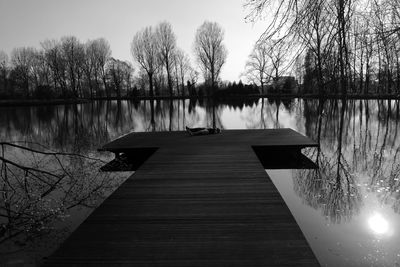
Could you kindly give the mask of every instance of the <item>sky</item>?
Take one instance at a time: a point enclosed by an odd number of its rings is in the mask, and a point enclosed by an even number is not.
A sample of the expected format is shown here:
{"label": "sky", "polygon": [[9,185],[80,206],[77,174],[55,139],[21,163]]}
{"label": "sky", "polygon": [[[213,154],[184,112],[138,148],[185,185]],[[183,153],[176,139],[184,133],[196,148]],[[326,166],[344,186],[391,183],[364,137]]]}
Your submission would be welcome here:
{"label": "sky", "polygon": [[266,27],[266,23],[262,21],[254,22],[246,22],[245,18],[249,11],[243,7],[244,0],[141,0],[11,0],[0,0],[0,49],[9,55],[14,47],[31,46],[40,48],[40,42],[49,39],[58,39],[63,36],[74,35],[83,42],[92,39],[103,37],[109,41],[113,57],[122,60],[127,60],[133,63],[133,59],[130,52],[130,45],[135,33],[147,26],[156,26],[159,22],[166,21],[170,22],[177,37],[177,45],[189,54],[192,61],[192,65],[196,66],[193,53],[193,43],[197,28],[206,20],[219,23],[225,31],[224,43],[228,51],[227,61],[222,70],[221,75],[222,80],[238,81],[244,70],[244,66],[254,44]]}

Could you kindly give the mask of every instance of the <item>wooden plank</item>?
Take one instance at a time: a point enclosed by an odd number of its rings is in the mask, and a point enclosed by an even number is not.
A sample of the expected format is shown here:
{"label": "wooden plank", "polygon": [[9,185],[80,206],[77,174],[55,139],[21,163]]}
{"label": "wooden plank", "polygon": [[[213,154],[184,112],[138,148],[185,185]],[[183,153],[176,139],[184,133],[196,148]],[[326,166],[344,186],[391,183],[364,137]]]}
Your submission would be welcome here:
{"label": "wooden plank", "polygon": [[319,144],[291,129],[285,128],[282,129],[248,130],[223,130],[221,134],[202,136],[191,136],[182,131],[166,132],[145,132],[133,133],[126,135],[103,146],[101,150],[113,151],[124,150],[132,148],[177,146],[185,146],[190,147],[195,145],[197,150],[201,147],[206,148],[210,146],[230,146],[238,144],[246,146],[283,146],[306,147],[315,147]]}
{"label": "wooden plank", "polygon": [[[145,135],[140,134],[142,145],[160,145],[159,149],[121,186],[98,208],[94,211],[46,262],[44,266],[233,266],[319,266],[318,262],[289,210],[259,161],[252,148],[248,143],[229,143],[223,139],[224,135],[187,138],[183,133],[165,133],[168,138],[164,138],[162,134],[156,134],[161,140],[144,140]],[[140,145],[130,139],[136,135],[105,145],[106,149],[121,148],[124,140],[130,148]],[[177,146],[169,142],[178,136],[185,139],[186,144]],[[264,134],[258,133],[252,137],[263,139]],[[298,142],[291,141],[286,144],[303,145]],[[156,135],[149,134],[150,139]],[[264,144],[269,142],[262,140]]]}

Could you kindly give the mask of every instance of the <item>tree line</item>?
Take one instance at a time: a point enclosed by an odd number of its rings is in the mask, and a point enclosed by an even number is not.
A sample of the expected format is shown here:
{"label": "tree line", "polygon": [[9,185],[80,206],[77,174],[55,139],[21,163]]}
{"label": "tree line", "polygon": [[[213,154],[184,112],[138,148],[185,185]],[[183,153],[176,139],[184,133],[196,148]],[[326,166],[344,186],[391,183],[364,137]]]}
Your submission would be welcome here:
{"label": "tree line", "polygon": [[[291,73],[297,80],[300,85],[297,92],[301,94],[340,95],[352,94],[367,95],[398,95],[400,91],[400,49],[398,45],[400,38],[400,3],[395,0],[286,0],[282,1],[270,0],[246,0],[245,5],[249,12],[247,19],[254,20],[267,17],[271,22],[254,46],[247,61],[244,74],[249,82],[257,84],[260,94],[277,93],[282,85],[291,88],[293,83],[285,74]],[[41,48],[23,47],[14,49],[10,56],[0,51],[0,98],[86,98],[150,96],[189,96],[197,95],[199,90],[195,90],[200,74],[204,79],[204,91],[209,95],[214,93],[217,87],[221,87],[220,72],[227,59],[227,50],[223,42],[224,32],[218,23],[205,21],[196,31],[194,41],[193,52],[196,63],[194,68],[187,53],[178,47],[176,37],[170,22],[162,22],[155,26],[145,27],[134,35],[131,44],[131,54],[136,70],[130,62],[112,58],[109,43],[103,38],[81,42],[75,36],[67,36],[57,40],[47,40],[41,43]]]}
{"label": "tree line", "polygon": [[400,2],[396,0],[287,0],[280,1],[272,0],[246,0],[245,5],[249,12],[247,19],[256,20],[266,17],[270,19],[270,23],[254,47],[246,66],[246,73],[249,78],[259,84],[261,88],[291,69],[296,76],[302,86],[302,93],[336,94],[400,94],[400,48],[398,44],[400,40]]}
{"label": "tree line", "polygon": [[124,85],[129,86],[132,79],[133,68],[130,63],[118,60],[111,57],[111,50],[108,41],[103,38],[93,40],[89,40],[85,43],[80,42],[75,36],[66,36],[58,40],[46,40],[41,43],[41,48],[37,49],[32,47],[22,47],[13,49],[9,61],[7,56],[4,52],[0,53],[1,73],[0,93],[3,98],[74,98],[110,96],[113,89],[117,91]]}
{"label": "tree line", "polygon": [[[193,94],[193,88],[198,80],[199,72],[191,66],[189,56],[181,49],[176,45],[176,37],[169,22],[162,22],[155,27],[149,26],[136,33],[131,44],[131,52],[134,59],[138,64],[140,68],[139,74],[144,82],[148,81],[148,90],[150,96],[159,95],[162,88],[167,86],[170,97],[174,95],[174,87],[177,95]],[[214,90],[217,86],[217,82],[220,76],[220,71],[226,60],[227,55],[227,51],[223,43],[224,32],[220,25],[215,22],[211,22],[205,21],[196,31],[194,46],[194,55],[198,65],[203,75],[205,84]],[[185,80],[187,85],[187,93],[185,93]]]}
{"label": "tree line", "polygon": [[[103,38],[82,42],[74,36],[65,36],[58,40],[46,40],[40,43],[40,50],[33,47],[14,48],[10,56],[0,50],[0,98],[4,99],[29,98],[39,99],[52,98],[90,98],[133,97],[139,95],[147,95],[151,97],[159,95],[178,96],[186,96],[195,93],[193,89],[198,80],[199,72],[193,67],[187,54],[177,46],[176,36],[169,22],[161,22],[155,27],[149,26],[142,29],[134,35],[131,45],[131,55],[138,68],[135,74],[133,64],[112,57],[109,42]],[[205,21],[197,30],[194,43],[194,54],[206,83],[215,88],[222,67],[226,60],[227,52],[223,42],[224,31],[217,23]]]}

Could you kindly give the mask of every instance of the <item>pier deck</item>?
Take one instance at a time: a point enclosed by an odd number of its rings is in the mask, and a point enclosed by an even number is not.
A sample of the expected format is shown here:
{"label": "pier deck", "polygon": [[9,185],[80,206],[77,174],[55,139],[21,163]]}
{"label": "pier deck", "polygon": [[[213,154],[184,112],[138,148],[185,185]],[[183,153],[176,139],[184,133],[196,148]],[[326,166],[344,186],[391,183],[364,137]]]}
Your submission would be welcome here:
{"label": "pier deck", "polygon": [[102,149],[117,153],[146,147],[158,148],[156,152],[124,183],[88,217],[55,253],[46,260],[45,266],[108,266],[112,265],[127,266],[319,266],[318,262],[284,201],[268,176],[253,150],[251,146],[261,146],[301,148],[318,144],[290,129],[280,130],[228,130],[219,135],[199,136],[190,137],[183,132],[139,133],[130,134],[105,145]]}

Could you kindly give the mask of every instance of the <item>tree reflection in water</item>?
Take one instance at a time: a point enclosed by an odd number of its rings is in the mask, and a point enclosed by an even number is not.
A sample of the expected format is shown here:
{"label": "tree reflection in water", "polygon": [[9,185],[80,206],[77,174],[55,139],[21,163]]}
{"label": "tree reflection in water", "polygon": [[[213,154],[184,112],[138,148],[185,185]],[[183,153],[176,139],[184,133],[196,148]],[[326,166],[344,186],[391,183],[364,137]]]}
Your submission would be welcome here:
{"label": "tree reflection in water", "polygon": [[333,223],[339,223],[343,221],[348,221],[359,212],[363,203],[362,190],[376,193],[382,204],[391,205],[395,212],[399,212],[399,175],[400,166],[399,159],[398,121],[399,115],[398,108],[394,111],[392,107],[393,103],[398,106],[399,101],[381,100],[370,101],[356,100],[339,100],[327,101],[305,100],[304,114],[306,121],[306,134],[321,143],[319,149],[308,150],[304,153],[314,160],[320,168],[316,170],[297,170],[294,180],[295,192],[303,199],[305,203],[316,209],[320,209],[324,215]]}
{"label": "tree reflection in water", "polygon": [[[218,127],[225,129],[239,128],[258,129],[290,127],[320,142],[320,148],[304,151],[308,156],[318,163],[319,170],[298,170],[294,179],[295,192],[310,206],[320,210],[329,221],[337,223],[350,220],[362,209],[364,192],[374,192],[382,204],[390,206],[400,214],[400,137],[398,133],[400,118],[400,100],[332,100],[320,101],[313,99],[244,99],[224,100],[214,104],[206,99],[188,100],[104,101],[73,105],[0,108],[0,140],[38,150],[74,153],[82,156],[59,155],[66,172],[62,177],[63,170],[54,156],[35,153],[7,145],[2,147],[1,156],[21,165],[50,171],[63,179],[52,188],[57,178],[45,175],[43,182],[34,177],[37,173],[27,173],[22,169],[11,164],[2,165],[0,235],[3,240],[21,231],[15,238],[27,238],[27,228],[32,237],[47,232],[52,226],[50,217],[57,219],[69,213],[67,208],[75,205],[97,205],[102,199],[108,188],[116,188],[123,179],[120,172],[115,177],[120,179],[108,179],[97,171],[101,161],[94,161],[89,158],[99,158],[105,161],[111,156],[97,153],[97,148],[117,137],[135,131],[167,131],[184,130],[185,125],[211,127],[214,123]],[[50,189],[49,193],[41,198]]]}
{"label": "tree reflection in water", "polygon": [[79,206],[92,209],[99,205],[103,199],[119,185],[126,177],[113,178],[107,173],[100,173],[99,168],[105,164],[104,160],[74,153],[55,152],[41,145],[34,143],[16,143],[0,142],[0,160],[1,164],[0,173],[0,244],[3,253],[16,251],[34,241],[37,237],[49,234],[57,222],[62,220],[70,214],[73,209]]}

